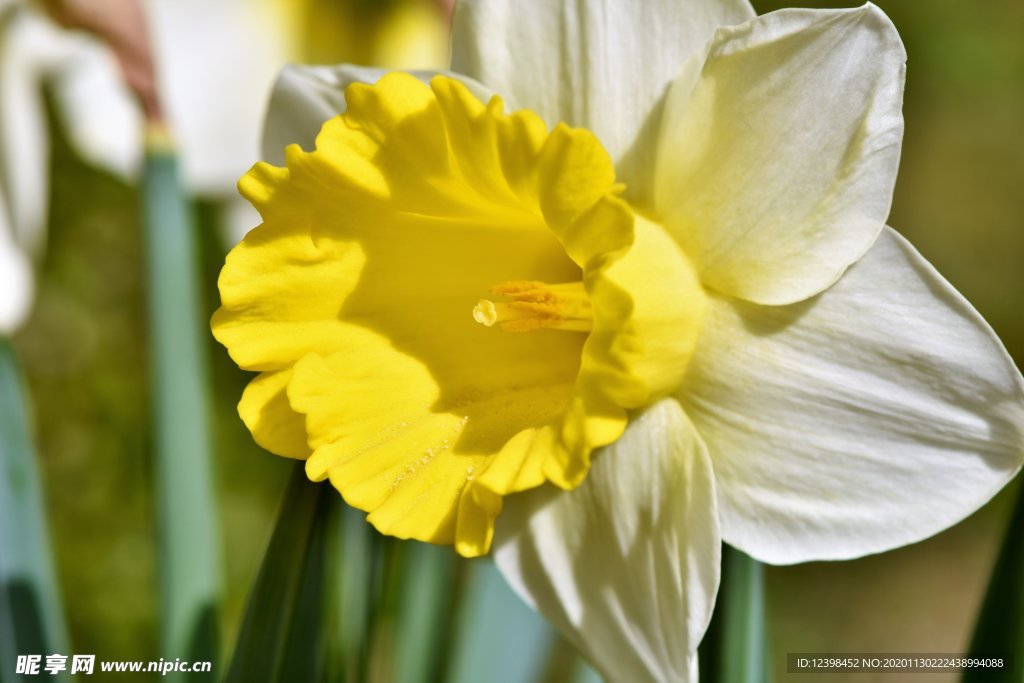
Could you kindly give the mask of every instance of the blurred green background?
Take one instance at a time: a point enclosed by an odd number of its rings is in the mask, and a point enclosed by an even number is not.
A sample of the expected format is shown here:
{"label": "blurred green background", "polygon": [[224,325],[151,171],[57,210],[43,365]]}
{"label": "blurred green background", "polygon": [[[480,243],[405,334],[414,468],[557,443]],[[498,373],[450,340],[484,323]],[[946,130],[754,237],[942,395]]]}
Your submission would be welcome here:
{"label": "blurred green background", "polygon": [[[69,146],[50,107],[53,144],[49,245],[38,277],[39,293],[33,318],[15,337],[34,401],[36,427],[60,581],[76,651],[108,659],[157,659],[157,606],[153,491],[141,218],[138,189],[82,163]],[[1024,359],[1024,325],[1020,305],[1024,287],[1024,4],[1020,0],[877,0],[899,29],[909,51],[904,152],[891,221],[984,315],[1020,365]],[[821,563],[768,569],[768,606],[777,680],[784,680],[786,652],[964,652],[1017,483],[973,517],[931,540],[890,553],[845,563]],[[221,618],[225,642],[231,643],[270,532],[291,464],[256,448],[233,408],[247,379],[209,337],[215,395],[216,474],[228,598]],[[353,38],[352,8],[323,8],[307,53],[318,61],[368,61],[370,49]],[[223,209],[216,201],[195,203],[200,230],[206,311],[217,306],[215,280],[228,245],[218,227]],[[886,681],[902,678],[891,673],[821,676],[820,680]],[[754,1],[759,13],[783,7],[782,2]],[[954,676],[916,675],[914,681],[954,680]],[[826,2],[816,7],[853,6],[858,3]]]}

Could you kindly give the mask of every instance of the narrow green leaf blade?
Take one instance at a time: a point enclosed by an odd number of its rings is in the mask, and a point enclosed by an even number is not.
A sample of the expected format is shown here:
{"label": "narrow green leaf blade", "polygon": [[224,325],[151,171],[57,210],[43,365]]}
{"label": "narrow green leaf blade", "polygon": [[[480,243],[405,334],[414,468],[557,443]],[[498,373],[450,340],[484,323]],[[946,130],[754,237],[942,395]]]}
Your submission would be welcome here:
{"label": "narrow green leaf blade", "polygon": [[470,573],[457,624],[453,667],[450,676],[444,679],[453,683],[476,683],[483,680],[492,683],[531,683],[543,679],[551,649],[557,635],[549,623],[524,603],[512,590],[490,560],[478,560],[470,563]]}
{"label": "narrow green leaf blade", "polygon": [[147,150],[143,179],[149,307],[152,399],[155,427],[157,513],[161,572],[162,655],[168,659],[217,660],[218,640],[217,608],[220,600],[221,575],[216,507],[211,472],[208,380],[205,314],[200,306],[199,279],[194,229],[190,208],[180,185],[177,158],[168,148]]}
{"label": "narrow green leaf blade", "polygon": [[1003,541],[978,618],[970,648],[971,656],[979,658],[1000,657],[1011,659],[1012,665],[1004,670],[982,669],[967,669],[962,676],[963,683],[1024,683],[1024,484],[1019,483],[1016,500]]}
{"label": "narrow green leaf blade", "polygon": [[41,480],[31,431],[28,399],[17,358],[8,339],[0,334],[0,682],[13,681],[17,655],[72,654],[53,562]]}
{"label": "narrow green leaf blade", "polygon": [[328,517],[325,600],[325,626],[327,645],[325,681],[360,680],[365,674],[369,648],[368,625],[372,622],[370,585],[379,536],[365,520],[365,514],[346,505],[333,494],[328,494],[331,501],[331,513]]}
{"label": "narrow green leaf blade", "polygon": [[451,602],[453,598],[457,557],[453,549],[412,541],[403,543],[400,563],[394,650],[395,654],[394,677],[395,683],[427,683],[438,680],[442,656],[452,620]]}
{"label": "narrow green leaf blade", "polygon": [[232,683],[316,680],[321,669],[327,640],[322,633],[323,615],[323,572],[330,503],[335,503],[327,493],[325,485],[308,482],[302,463],[297,463],[287,486],[279,516],[256,581],[252,589],[226,681]]}

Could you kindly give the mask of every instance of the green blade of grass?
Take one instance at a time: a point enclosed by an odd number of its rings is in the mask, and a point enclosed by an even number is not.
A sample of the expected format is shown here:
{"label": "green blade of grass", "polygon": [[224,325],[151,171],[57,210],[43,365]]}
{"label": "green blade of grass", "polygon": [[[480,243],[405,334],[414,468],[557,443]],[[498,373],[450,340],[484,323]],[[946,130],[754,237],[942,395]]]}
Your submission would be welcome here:
{"label": "green blade of grass", "polygon": [[211,469],[205,314],[200,304],[196,241],[191,211],[180,183],[176,155],[167,148],[152,144],[146,154],[143,178],[150,332],[151,392],[153,403],[157,513],[161,586],[161,651],[164,659],[217,660],[218,628],[217,608],[220,600],[220,568],[217,517]]}
{"label": "green blade of grass", "polygon": [[1011,665],[999,670],[979,668],[966,670],[961,678],[964,683],[986,682],[991,683],[1024,683],[1024,484],[1018,484],[1017,497],[1002,544],[978,618],[970,648],[971,656],[977,658],[1001,657],[1010,660]]}
{"label": "green blade of grass", "polygon": [[518,598],[490,560],[478,560],[470,564],[468,582],[457,619],[454,658],[450,675],[444,679],[453,683],[476,683],[483,680],[492,683],[531,683],[543,679],[556,635],[549,623]]}
{"label": "green blade of grass", "polygon": [[338,505],[328,493],[326,485],[310,483],[305,476],[303,463],[297,463],[285,492],[281,510],[256,581],[252,589],[225,683],[319,681],[324,669],[329,634],[325,633],[325,612],[329,609],[324,600],[324,568],[329,536],[331,504]]}
{"label": "green blade of grass", "polygon": [[17,654],[71,654],[61,599],[52,559],[41,477],[37,467],[27,395],[15,352],[7,338],[0,334],[0,682],[13,681]]}

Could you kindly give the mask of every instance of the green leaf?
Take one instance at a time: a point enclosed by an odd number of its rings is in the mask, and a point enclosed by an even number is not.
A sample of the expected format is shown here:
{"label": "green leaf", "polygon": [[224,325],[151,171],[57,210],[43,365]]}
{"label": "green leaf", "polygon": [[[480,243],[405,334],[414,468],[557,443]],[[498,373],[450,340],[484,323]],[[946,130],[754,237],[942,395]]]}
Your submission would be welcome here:
{"label": "green leaf", "polygon": [[722,579],[712,622],[699,649],[700,678],[704,681],[720,681],[728,683],[767,683],[771,678],[771,664],[767,632],[763,565],[740,551],[723,544],[722,555]]}
{"label": "green leaf", "polygon": [[512,590],[490,560],[476,560],[469,564],[469,577],[457,619],[454,659],[450,675],[442,679],[454,683],[477,683],[482,680],[491,683],[532,683],[543,678],[556,635],[549,623],[524,603]]}
{"label": "green leaf", "polygon": [[303,463],[296,463],[287,487],[279,516],[259,573],[250,595],[226,682],[260,681],[290,683],[298,681],[358,681],[381,680],[371,661],[372,637],[381,626],[383,605],[389,593],[380,579],[381,549],[388,543],[365,522],[365,514],[346,506],[329,485],[307,481]]}
{"label": "green leaf", "polygon": [[325,603],[324,562],[328,546],[331,509],[339,507],[337,500],[329,494],[327,485],[310,483],[305,476],[304,463],[296,463],[287,487],[277,522],[256,581],[251,592],[226,681],[234,683],[319,680],[326,662],[328,637],[324,632],[324,614],[329,608]]}
{"label": "green leaf", "polygon": [[414,541],[407,541],[400,547],[399,573],[394,648],[394,683],[427,683],[438,680],[442,661],[453,620],[451,606],[454,596],[457,556],[452,548],[431,545]]}
{"label": "green leaf", "polygon": [[1013,664],[1004,670],[980,669],[967,669],[962,676],[963,683],[1019,683],[1024,682],[1024,484],[1019,483],[1015,504],[978,618],[970,649],[971,656],[979,658],[998,657],[1009,658]]}
{"label": "green leaf", "polygon": [[16,355],[8,339],[0,335],[0,682],[13,681],[16,658],[18,654],[71,654],[61,599],[53,563],[41,481],[31,434],[28,400]]}
{"label": "green leaf", "polygon": [[381,536],[365,521],[365,513],[345,505],[335,494],[328,492],[326,497],[331,499],[327,532],[328,541],[325,596],[324,636],[327,649],[324,680],[335,681],[367,681],[370,642],[369,638],[376,616],[371,608],[375,597],[371,589],[374,584],[372,577],[380,555]]}
{"label": "green leaf", "polygon": [[143,181],[149,308],[152,399],[153,403],[157,512],[161,576],[162,655],[167,659],[216,660],[218,647],[217,607],[219,603],[221,574],[215,494],[211,476],[209,387],[206,351],[207,328],[199,294],[199,275],[192,215],[179,181],[177,158],[169,149],[149,149],[146,156]]}

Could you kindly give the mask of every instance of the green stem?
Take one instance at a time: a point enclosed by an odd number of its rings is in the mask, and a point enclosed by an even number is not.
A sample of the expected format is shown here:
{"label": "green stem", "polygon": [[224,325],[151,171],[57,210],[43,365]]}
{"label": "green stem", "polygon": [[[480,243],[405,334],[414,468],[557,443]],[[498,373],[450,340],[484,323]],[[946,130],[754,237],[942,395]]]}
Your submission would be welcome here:
{"label": "green stem", "polygon": [[220,570],[217,516],[211,473],[208,382],[205,340],[207,336],[199,295],[195,237],[190,209],[179,183],[177,157],[164,148],[147,150],[143,181],[149,305],[152,400],[155,426],[157,512],[161,574],[162,655],[167,659],[216,660],[218,648],[217,608],[220,598]]}
{"label": "green stem", "polygon": [[699,649],[701,680],[706,682],[737,683],[766,683],[771,677],[771,661],[768,646],[763,565],[731,546],[722,545],[722,579],[712,622]]}

